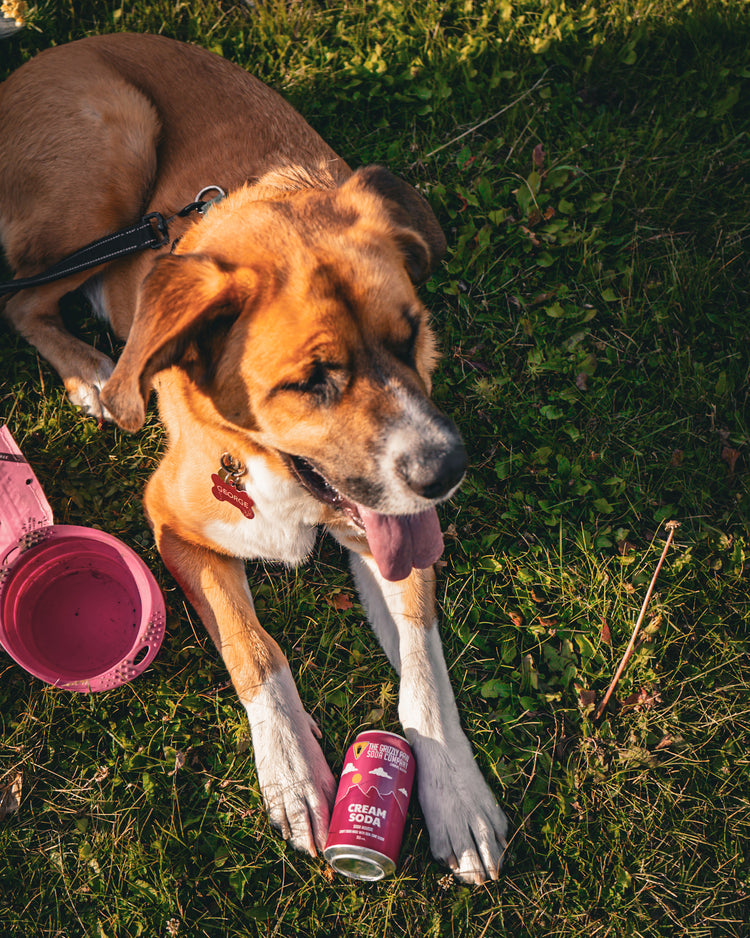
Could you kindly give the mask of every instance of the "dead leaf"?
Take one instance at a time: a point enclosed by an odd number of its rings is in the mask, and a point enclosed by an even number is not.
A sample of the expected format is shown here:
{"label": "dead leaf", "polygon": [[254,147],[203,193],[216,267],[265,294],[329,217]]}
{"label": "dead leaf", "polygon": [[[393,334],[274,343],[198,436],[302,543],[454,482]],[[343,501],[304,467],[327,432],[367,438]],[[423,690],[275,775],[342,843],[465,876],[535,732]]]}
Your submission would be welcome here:
{"label": "dead leaf", "polygon": [[532,228],[541,223],[543,217],[541,211],[535,208],[529,211],[528,218],[528,226]]}
{"label": "dead leaf", "polygon": [[638,709],[649,710],[655,708],[661,701],[661,696],[658,690],[646,687],[647,688],[641,688],[620,702],[623,710],[628,709]]}
{"label": "dead leaf", "polygon": [[582,709],[586,710],[586,709],[595,705],[597,697],[596,693],[592,690],[580,688],[578,693],[579,703]]}
{"label": "dead leaf", "polygon": [[584,392],[588,390],[588,375],[584,372],[580,372],[576,377],[575,382],[578,389]]}
{"label": "dead leaf", "polygon": [[327,596],[327,600],[332,607],[340,611],[345,611],[353,608],[353,603],[349,594],[345,593],[336,593],[331,596]]}
{"label": "dead leaf", "polygon": [[554,628],[557,624],[557,617],[553,615],[545,617],[540,616],[538,621],[540,625],[544,628]]}
{"label": "dead leaf", "polygon": [[670,461],[670,467],[676,467],[682,464],[684,456],[684,451],[680,449],[675,449],[672,454]]}
{"label": "dead leaf", "polygon": [[556,294],[553,292],[544,292],[539,294],[538,294],[532,299],[528,305],[532,307],[545,303],[547,303],[551,300],[555,298]]}
{"label": "dead leaf", "polygon": [[728,473],[731,479],[734,474],[736,464],[740,456],[740,451],[729,446],[723,446],[721,453],[722,460],[726,462],[728,467]]}
{"label": "dead leaf", "polygon": [[0,820],[18,811],[20,806],[23,780],[21,773],[17,773],[11,780],[3,784],[0,788]]}
{"label": "dead leaf", "polygon": [[532,244],[536,247],[541,247],[542,245],[540,241],[534,233],[527,227],[521,224],[520,228],[523,233],[527,235]]}
{"label": "dead leaf", "polygon": [[532,158],[534,167],[541,172],[544,168],[545,164],[545,157],[546,155],[542,144],[540,143],[534,147]]}
{"label": "dead leaf", "polygon": [[509,611],[509,616],[513,624],[514,625],[519,628],[523,626],[524,622],[524,616],[520,611],[514,610]]}
{"label": "dead leaf", "polygon": [[462,357],[462,362],[468,366],[481,373],[486,373],[491,371],[491,367],[483,362],[466,357]]}
{"label": "dead leaf", "polygon": [[601,623],[601,629],[600,636],[601,642],[609,647],[612,647],[612,641],[610,629],[606,620],[602,618]]}

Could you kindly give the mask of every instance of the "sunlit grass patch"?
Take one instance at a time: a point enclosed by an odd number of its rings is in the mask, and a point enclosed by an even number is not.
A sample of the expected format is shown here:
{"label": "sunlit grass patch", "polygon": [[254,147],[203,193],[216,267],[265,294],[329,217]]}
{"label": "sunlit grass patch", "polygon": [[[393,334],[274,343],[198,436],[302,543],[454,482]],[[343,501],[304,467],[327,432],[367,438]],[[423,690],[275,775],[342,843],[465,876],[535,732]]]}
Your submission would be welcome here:
{"label": "sunlit grass patch", "polygon": [[[492,2],[192,3],[39,3],[29,9],[26,28],[2,44],[1,76],[53,43],[114,30],[157,31],[211,48],[279,88],[352,165],[383,161],[425,192],[446,231],[450,248],[441,269],[422,291],[443,344],[434,397],[457,421],[467,442],[472,468],[456,499],[440,509],[447,542],[439,583],[442,634],[462,717],[483,770],[512,820],[510,852],[499,886],[458,887],[433,860],[415,801],[396,878],[373,887],[332,878],[325,864],[289,851],[263,815],[247,725],[211,641],[159,560],[139,503],[143,485],[159,458],[161,435],[153,407],[144,430],[134,437],[84,419],[68,406],[57,377],[19,337],[0,332],[0,414],[29,458],[61,523],[90,524],[119,535],[147,560],[166,592],[168,632],[155,664],[134,684],[86,699],[49,690],[4,658],[0,662],[0,790],[15,785],[21,799],[0,822],[0,931],[9,936],[454,936],[745,936],[750,916],[748,710],[748,266],[748,11],[737,3]],[[296,573],[254,563],[247,567],[260,617],[288,652],[304,703],[322,726],[324,750],[335,772],[351,735],[366,724],[398,731],[397,680],[369,632],[338,547],[323,541],[312,565]],[[671,519],[682,522],[659,578],[637,649],[601,722],[593,714],[624,651]],[[68,315],[88,341],[116,356],[109,334],[74,301]]]}

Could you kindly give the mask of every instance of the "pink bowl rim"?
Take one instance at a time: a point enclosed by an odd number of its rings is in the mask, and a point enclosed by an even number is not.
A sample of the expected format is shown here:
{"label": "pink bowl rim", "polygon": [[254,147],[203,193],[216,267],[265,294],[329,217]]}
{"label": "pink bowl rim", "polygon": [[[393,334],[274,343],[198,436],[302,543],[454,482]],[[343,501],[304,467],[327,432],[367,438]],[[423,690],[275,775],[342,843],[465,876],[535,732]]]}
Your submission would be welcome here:
{"label": "pink bowl rim", "polygon": [[[72,525],[52,525],[43,534],[41,541],[23,551],[14,563],[18,564],[25,558],[33,571],[34,557],[38,552],[42,561],[47,546],[64,546],[65,540],[85,540],[94,548],[99,544],[114,549],[131,576],[141,599],[142,617],[138,632],[127,655],[112,667],[83,679],[71,680],[36,661],[31,661],[16,653],[9,640],[3,616],[5,597],[15,578],[13,563],[0,587],[0,644],[16,663],[29,673],[56,688],[85,693],[109,690],[129,682],[142,673],[154,659],[162,643],[165,629],[165,607],[163,595],[153,575],[143,560],[125,543],[113,535],[95,528]],[[23,575],[24,567],[20,566],[18,572]]]}

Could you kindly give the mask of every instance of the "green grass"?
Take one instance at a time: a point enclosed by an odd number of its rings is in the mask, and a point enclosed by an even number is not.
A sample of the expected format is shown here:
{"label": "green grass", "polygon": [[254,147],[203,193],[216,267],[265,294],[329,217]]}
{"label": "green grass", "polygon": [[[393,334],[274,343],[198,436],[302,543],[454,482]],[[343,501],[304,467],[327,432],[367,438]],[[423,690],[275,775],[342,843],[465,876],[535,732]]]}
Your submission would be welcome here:
{"label": "green grass", "polygon": [[[118,691],[82,698],[49,690],[5,658],[0,663],[0,784],[22,775],[21,809],[0,821],[0,931],[3,936],[432,936],[603,938],[611,936],[747,937],[750,906],[749,526],[748,305],[750,12],[743,3],[625,0],[312,2],[39,2],[25,30],[0,46],[0,78],[47,45],[112,30],[157,31],[206,45],[248,68],[284,93],[350,163],[384,162],[427,193],[449,238],[449,256],[424,291],[445,349],[434,396],[457,419],[471,451],[472,471],[457,498],[442,510],[448,548],[439,586],[445,648],[465,726],[513,826],[510,856],[499,885],[459,887],[432,861],[418,806],[413,805],[398,875],[381,885],[356,884],[330,877],[325,864],[291,852],[270,829],[261,808],[246,724],[203,628],[161,565],[140,509],[140,492],[159,455],[160,435],[154,415],[137,437],[97,426],[69,408],[51,369],[5,327],[0,334],[0,413],[35,468],[59,521],[109,529],[141,552],[165,588],[170,620],[162,651],[146,675]],[[323,541],[313,564],[297,572],[250,566],[260,616],[287,650],[305,702],[323,726],[325,754],[336,771],[349,738],[364,725],[398,729],[395,680],[364,624],[362,608],[330,604],[331,589],[354,596],[338,549]],[[592,717],[629,639],[671,518],[682,522],[647,615],[645,634],[617,690],[619,705],[599,724]],[[84,313],[76,328],[107,351],[111,339]]]}

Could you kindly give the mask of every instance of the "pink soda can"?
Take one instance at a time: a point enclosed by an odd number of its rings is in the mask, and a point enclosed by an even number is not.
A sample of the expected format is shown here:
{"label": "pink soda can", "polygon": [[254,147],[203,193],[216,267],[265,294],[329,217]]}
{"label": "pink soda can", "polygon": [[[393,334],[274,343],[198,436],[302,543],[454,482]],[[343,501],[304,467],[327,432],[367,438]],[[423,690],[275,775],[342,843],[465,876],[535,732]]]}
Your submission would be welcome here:
{"label": "pink soda can", "polygon": [[400,849],[415,772],[415,761],[407,741],[397,734],[370,729],[358,735],[347,752],[332,814],[324,856],[336,871],[351,878],[368,881],[377,881],[393,874]]}

